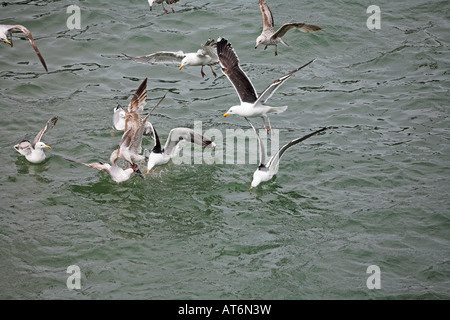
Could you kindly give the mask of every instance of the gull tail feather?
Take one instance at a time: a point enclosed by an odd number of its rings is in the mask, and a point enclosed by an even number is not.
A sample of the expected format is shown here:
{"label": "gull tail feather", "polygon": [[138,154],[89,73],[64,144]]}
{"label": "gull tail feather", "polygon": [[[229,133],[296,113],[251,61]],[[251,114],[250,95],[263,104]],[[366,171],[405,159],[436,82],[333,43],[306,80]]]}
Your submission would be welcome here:
{"label": "gull tail feather", "polygon": [[283,106],[281,107],[272,107],[269,112],[274,113],[281,113],[287,110],[288,106]]}

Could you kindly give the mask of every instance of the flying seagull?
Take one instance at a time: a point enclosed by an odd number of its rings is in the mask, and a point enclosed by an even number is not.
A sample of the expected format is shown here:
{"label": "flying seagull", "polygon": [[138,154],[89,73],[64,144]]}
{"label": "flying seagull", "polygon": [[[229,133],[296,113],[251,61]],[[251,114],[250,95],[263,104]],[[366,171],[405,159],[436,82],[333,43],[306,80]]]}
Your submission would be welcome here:
{"label": "flying seagull", "polygon": [[182,51],[159,51],[148,55],[135,57],[123,54],[128,59],[141,63],[175,63],[180,64],[179,70],[186,66],[201,66],[201,73],[202,77],[206,77],[203,71],[203,66],[209,66],[215,78],[217,75],[211,66],[218,64],[218,59],[216,51],[216,45],[214,40],[208,39],[207,43],[200,45],[203,47],[196,52],[186,53]]}
{"label": "flying seagull", "polygon": [[286,46],[289,46],[282,38],[288,31],[295,28],[303,32],[309,33],[310,32],[314,32],[323,29],[320,27],[315,25],[302,23],[286,23],[281,26],[275,33],[274,28],[274,20],[271,12],[265,0],[259,0],[259,3],[263,19],[263,30],[260,36],[256,40],[255,50],[260,44],[264,44],[265,46],[264,50],[266,50],[268,45],[272,45],[275,46],[275,56],[279,55],[278,54],[277,49],[277,44],[280,42]]}
{"label": "flying seagull", "polygon": [[0,40],[8,44],[12,47],[13,47],[12,37],[12,33],[22,32],[27,36],[39,59],[47,72],[48,72],[47,66],[39,50],[36,45],[34,40],[29,30],[25,27],[21,25],[0,25]]}
{"label": "flying seagull", "polygon": [[214,149],[217,145],[209,139],[189,128],[175,128],[171,130],[167,139],[166,143],[162,149],[162,147],[158,136],[153,125],[152,127],[153,131],[153,135],[155,139],[155,144],[148,158],[147,169],[148,174],[152,168],[158,165],[166,164],[177,154],[178,148],[178,143],[182,140],[200,145],[203,147],[206,147]]}
{"label": "flying seagull", "polygon": [[154,3],[161,4],[165,13],[170,13],[165,9],[163,1],[164,2],[166,2],[170,7],[173,13],[175,13],[174,8],[173,10],[172,4],[179,2],[179,0],[148,0],[149,5],[150,7],[150,11],[152,11],[153,2]]}
{"label": "flying seagull", "polygon": [[250,189],[257,187],[261,182],[265,182],[270,180],[278,171],[279,166],[279,162],[284,153],[291,147],[321,132],[327,129],[325,128],[320,129],[302,137],[293,140],[287,143],[283,146],[269,159],[267,164],[265,159],[266,157],[264,146],[260,137],[258,133],[255,128],[247,118],[246,119],[252,127],[256,134],[259,142],[260,150],[260,162],[258,167],[254,173],[253,178]]}
{"label": "flying seagull", "polygon": [[288,106],[276,107],[271,107],[264,104],[284,82],[288,79],[296,72],[305,67],[314,61],[314,59],[300,67],[286,74],[273,82],[258,96],[252,84],[245,73],[240,67],[238,57],[228,40],[219,37],[217,44],[217,50],[220,63],[223,72],[233,85],[240,99],[240,105],[233,106],[222,116],[226,117],[231,114],[236,114],[245,117],[261,117],[263,121],[264,127],[268,133],[268,130],[265,121],[265,117],[268,121],[272,135],[273,131],[267,113],[280,113],[286,110]]}
{"label": "flying seagull", "polygon": [[42,137],[47,131],[53,128],[59,118],[55,116],[48,120],[45,126],[36,136],[32,144],[29,140],[24,140],[14,146],[14,149],[20,153],[20,154],[24,155],[27,160],[32,163],[40,163],[45,160],[46,156],[43,150],[45,148],[49,149],[51,147],[40,141]]}

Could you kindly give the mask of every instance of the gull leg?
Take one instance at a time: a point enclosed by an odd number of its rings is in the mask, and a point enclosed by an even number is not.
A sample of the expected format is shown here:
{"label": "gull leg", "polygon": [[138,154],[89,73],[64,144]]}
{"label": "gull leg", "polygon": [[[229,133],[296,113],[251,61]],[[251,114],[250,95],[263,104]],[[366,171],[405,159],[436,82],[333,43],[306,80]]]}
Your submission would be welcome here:
{"label": "gull leg", "polygon": [[165,8],[163,2],[162,5],[163,9],[166,14],[169,13]]}
{"label": "gull leg", "polygon": [[274,53],[276,57],[278,55],[277,50],[277,45],[275,45],[275,53]]}
{"label": "gull leg", "polygon": [[265,116],[261,116],[265,130],[266,130],[266,133],[270,132],[269,131],[266,125],[264,117]]}
{"label": "gull leg", "polygon": [[211,65],[210,66],[211,70],[214,76],[217,77],[217,75]]}
{"label": "gull leg", "polygon": [[267,44],[264,48],[264,50],[266,50],[268,46]]}
{"label": "gull leg", "polygon": [[175,11],[172,6],[173,5],[170,5],[172,12],[175,13]]}
{"label": "gull leg", "polygon": [[271,126],[270,119],[267,115],[267,119],[269,124],[269,126],[272,136],[274,133],[274,132]]}
{"label": "gull leg", "polygon": [[203,65],[201,68],[201,73],[203,79],[205,77],[205,73],[203,71]]}

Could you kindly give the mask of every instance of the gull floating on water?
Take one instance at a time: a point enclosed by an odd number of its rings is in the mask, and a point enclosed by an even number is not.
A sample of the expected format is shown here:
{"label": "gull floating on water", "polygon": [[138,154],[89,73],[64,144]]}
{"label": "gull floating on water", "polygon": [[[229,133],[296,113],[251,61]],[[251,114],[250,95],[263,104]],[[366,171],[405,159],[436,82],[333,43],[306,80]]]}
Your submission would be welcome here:
{"label": "gull floating on water", "polygon": [[47,66],[39,50],[36,45],[34,40],[29,30],[25,27],[21,25],[0,25],[0,40],[8,44],[12,47],[13,47],[12,37],[12,33],[21,32],[22,32],[27,36],[39,59],[44,67],[46,71],[48,71]]}
{"label": "gull floating on water", "polygon": [[40,163],[45,160],[46,156],[43,150],[45,148],[49,148],[51,147],[40,141],[44,133],[45,133],[54,127],[58,119],[59,118],[55,116],[48,120],[45,126],[36,136],[32,144],[29,140],[24,140],[14,146],[15,150],[17,150],[20,154],[24,155],[27,160],[32,163]]}
{"label": "gull floating on water", "polygon": [[150,7],[150,11],[152,11],[153,2],[154,3],[161,4],[165,13],[169,13],[165,8],[163,2],[166,2],[170,7],[173,13],[175,13],[175,11],[172,6],[172,4],[179,2],[179,0],[148,0],[149,5]]}
{"label": "gull floating on water", "polygon": [[258,167],[254,173],[250,189],[257,187],[260,183],[268,181],[278,172],[279,162],[284,153],[291,147],[321,132],[327,129],[325,128],[320,129],[302,137],[293,140],[287,143],[283,146],[269,159],[267,164],[265,159],[266,157],[264,146],[260,137],[258,133],[255,128],[247,118],[246,119],[252,127],[256,134],[259,142],[260,150],[260,162]]}
{"label": "gull floating on water", "polygon": [[128,55],[122,54],[129,59],[141,63],[180,63],[179,71],[186,66],[201,66],[201,73],[202,77],[205,77],[205,73],[203,71],[203,66],[209,66],[215,78],[217,75],[213,69],[212,66],[219,63],[216,51],[216,44],[214,40],[208,39],[207,43],[200,45],[203,47],[196,52],[189,53],[185,53],[182,51],[160,51],[144,56],[132,57]]}
{"label": "gull floating on water", "polygon": [[288,31],[295,28],[303,32],[309,33],[310,32],[314,32],[323,29],[320,27],[315,25],[302,23],[286,23],[281,26],[275,33],[274,28],[274,20],[271,12],[265,0],[260,0],[259,3],[263,19],[263,30],[260,36],[256,40],[255,50],[261,43],[265,45],[264,51],[269,44],[275,46],[275,56],[278,56],[277,49],[277,44],[280,42],[286,46],[289,46],[282,38]]}
{"label": "gull floating on water", "polygon": [[152,126],[153,131],[153,135],[155,139],[155,144],[148,158],[147,169],[148,174],[152,168],[156,166],[168,163],[178,152],[179,142],[183,140],[189,142],[193,143],[206,147],[214,149],[217,145],[209,139],[196,132],[192,129],[188,128],[175,128],[171,130],[167,139],[166,143],[162,149],[162,147],[154,126]]}
{"label": "gull floating on water", "polygon": [[114,182],[120,183],[128,180],[135,174],[139,175],[142,178],[144,178],[137,164],[132,164],[129,168],[124,169],[113,163],[112,161],[116,156],[115,151],[111,155],[110,160],[112,164],[101,162],[102,161],[91,163],[86,163],[68,159],[65,160],[84,165],[102,171],[107,172]]}
{"label": "gull floating on water", "polygon": [[270,129],[273,134],[268,113],[279,113],[283,112],[288,108],[287,106],[277,107],[271,107],[264,104],[271,97],[281,84],[282,84],[296,72],[313,62],[315,59],[292,71],[274,81],[258,96],[252,84],[246,75],[239,66],[239,60],[237,55],[228,40],[219,37],[217,44],[217,50],[220,63],[223,72],[233,85],[240,99],[240,105],[233,106],[222,116],[226,117],[231,114],[236,114],[245,117],[261,117],[263,121],[264,127],[268,133],[268,130],[265,122],[265,118],[268,120]]}

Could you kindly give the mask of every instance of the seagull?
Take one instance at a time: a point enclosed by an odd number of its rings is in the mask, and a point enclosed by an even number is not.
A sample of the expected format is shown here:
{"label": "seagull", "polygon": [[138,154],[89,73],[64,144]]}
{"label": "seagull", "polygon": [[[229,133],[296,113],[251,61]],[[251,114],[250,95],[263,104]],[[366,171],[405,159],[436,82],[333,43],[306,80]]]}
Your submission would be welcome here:
{"label": "seagull", "polygon": [[263,30],[260,36],[256,40],[255,50],[260,44],[264,44],[265,46],[264,50],[266,50],[268,45],[275,45],[275,56],[279,55],[278,54],[277,49],[277,44],[280,42],[286,46],[289,46],[282,38],[288,31],[295,28],[307,33],[317,31],[323,29],[320,27],[315,25],[302,23],[286,23],[281,26],[275,33],[274,28],[274,20],[271,12],[265,0],[259,0],[259,3],[263,19]]}
{"label": "seagull", "polygon": [[265,161],[266,156],[264,146],[260,137],[258,133],[255,128],[247,118],[246,119],[252,127],[256,134],[259,142],[260,150],[260,162],[258,167],[253,175],[253,179],[251,183],[250,190],[258,186],[262,182],[268,181],[278,172],[279,162],[281,158],[287,149],[327,129],[325,128],[320,129],[302,137],[293,140],[287,143],[283,146],[271,157],[267,163]]}
{"label": "seagull", "polygon": [[214,40],[209,39],[206,43],[201,45],[203,48],[191,53],[185,53],[182,51],[160,51],[144,56],[133,57],[123,54],[128,59],[141,63],[180,63],[179,71],[186,66],[201,66],[201,73],[202,77],[206,77],[203,71],[203,66],[209,66],[215,78],[217,75],[213,69],[212,66],[219,63],[216,51],[216,44]]}
{"label": "seagull", "polygon": [[40,141],[44,133],[45,133],[54,127],[58,119],[59,118],[55,116],[48,120],[45,126],[36,136],[32,144],[29,140],[24,140],[14,146],[14,149],[18,151],[20,154],[24,155],[27,160],[32,163],[40,163],[45,160],[46,156],[43,150],[45,148],[50,149],[50,146],[46,145],[45,143]]}
{"label": "seagull", "polygon": [[[102,171],[107,172],[114,182],[120,183],[129,180],[133,174],[137,174],[142,178],[144,178],[137,164],[132,164],[129,168],[124,169],[113,163],[112,165],[108,163],[100,162],[102,161],[91,163],[86,163],[68,159],[65,160],[84,165]],[[111,163],[115,156],[114,151],[111,155],[110,159]]]}
{"label": "seagull", "polygon": [[146,173],[149,173],[151,169],[157,165],[167,164],[177,153],[179,149],[178,143],[182,140],[200,145],[203,147],[206,147],[214,149],[217,145],[209,139],[189,128],[175,128],[171,130],[167,139],[166,143],[162,149],[162,147],[154,126],[152,126],[153,131],[153,135],[155,138],[155,144],[148,158],[147,169]]}
{"label": "seagull", "polygon": [[152,11],[153,2],[154,3],[161,4],[165,13],[169,13],[165,8],[163,3],[164,1],[168,4],[169,4],[171,9],[173,13],[175,13],[174,8],[173,10],[172,4],[179,2],[179,0],[148,0],[148,1],[150,7],[150,11]]}
{"label": "seagull", "polygon": [[283,112],[288,108],[287,106],[277,107],[271,107],[264,104],[273,94],[278,88],[282,84],[296,72],[312,63],[315,59],[292,71],[274,81],[258,96],[252,84],[246,75],[239,66],[239,60],[237,55],[228,40],[219,37],[217,44],[217,50],[220,63],[223,72],[233,85],[240,99],[240,105],[233,106],[222,116],[226,117],[231,114],[235,114],[246,117],[261,117],[263,121],[264,127],[268,133],[268,130],[265,122],[265,118],[268,120],[271,133],[274,134],[267,113],[279,113]]}
{"label": "seagull", "polygon": [[22,32],[27,36],[39,59],[47,72],[48,72],[47,66],[39,50],[36,45],[34,40],[29,30],[25,27],[21,25],[0,25],[0,40],[8,44],[12,47],[13,47],[12,37],[12,33],[21,32]]}

